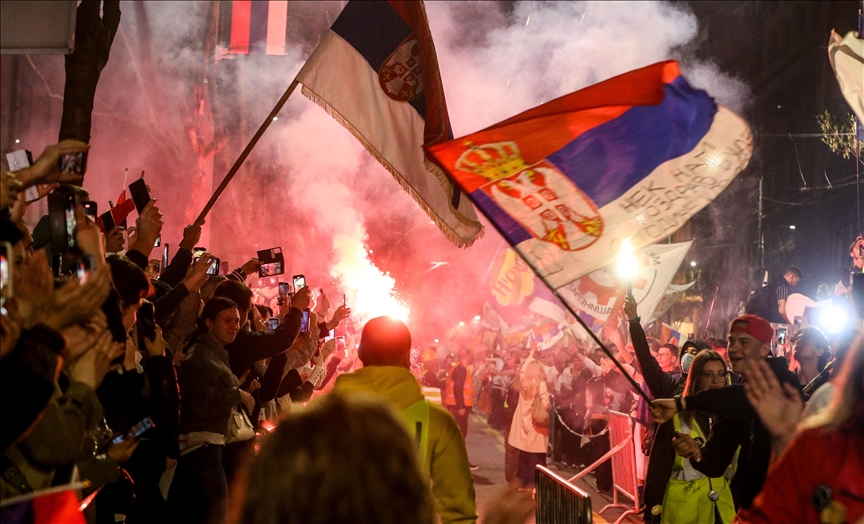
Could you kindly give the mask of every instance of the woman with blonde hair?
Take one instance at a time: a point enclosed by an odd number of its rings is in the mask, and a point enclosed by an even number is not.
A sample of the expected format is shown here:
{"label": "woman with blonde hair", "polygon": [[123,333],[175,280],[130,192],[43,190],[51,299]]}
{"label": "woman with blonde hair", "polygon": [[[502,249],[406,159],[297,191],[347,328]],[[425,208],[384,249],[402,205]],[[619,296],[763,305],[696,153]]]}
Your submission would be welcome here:
{"label": "woman with blonde hair", "polygon": [[[537,347],[535,343],[517,378],[518,382],[519,398],[508,437],[508,443],[519,451],[517,476],[521,490],[531,489],[534,485],[534,472],[536,464],[546,466],[546,455],[548,447],[548,412],[552,408],[542,365],[533,357]],[[543,412],[546,413],[544,422]]]}

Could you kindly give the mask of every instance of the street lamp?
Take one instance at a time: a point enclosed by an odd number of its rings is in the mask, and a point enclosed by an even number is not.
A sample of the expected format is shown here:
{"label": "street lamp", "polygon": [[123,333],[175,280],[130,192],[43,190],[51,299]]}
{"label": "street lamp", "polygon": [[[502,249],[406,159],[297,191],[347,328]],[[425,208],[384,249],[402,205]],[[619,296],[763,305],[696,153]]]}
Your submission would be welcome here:
{"label": "street lamp", "polygon": [[622,244],[617,267],[619,276],[625,280],[626,284],[627,296],[632,295],[632,278],[638,273],[639,267],[638,262],[633,255],[634,249],[629,238],[625,238]]}

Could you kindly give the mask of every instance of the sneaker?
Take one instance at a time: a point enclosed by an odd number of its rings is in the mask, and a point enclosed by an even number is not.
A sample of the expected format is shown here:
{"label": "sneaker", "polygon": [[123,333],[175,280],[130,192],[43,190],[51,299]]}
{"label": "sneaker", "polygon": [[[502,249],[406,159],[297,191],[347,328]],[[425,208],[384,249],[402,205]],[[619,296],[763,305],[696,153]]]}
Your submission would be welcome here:
{"label": "sneaker", "polygon": [[479,465],[469,463],[469,470],[471,471],[475,471],[479,470]]}

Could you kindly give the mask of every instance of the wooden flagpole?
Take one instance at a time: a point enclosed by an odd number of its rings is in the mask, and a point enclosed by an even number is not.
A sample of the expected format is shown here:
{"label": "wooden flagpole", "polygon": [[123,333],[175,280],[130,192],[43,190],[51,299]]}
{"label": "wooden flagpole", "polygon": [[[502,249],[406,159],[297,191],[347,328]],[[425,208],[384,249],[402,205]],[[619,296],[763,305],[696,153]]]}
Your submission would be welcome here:
{"label": "wooden flagpole", "polygon": [[259,140],[261,138],[294,91],[299,83],[295,78],[270,113],[266,118],[224,178],[213,194],[210,199],[196,219],[195,223],[202,223],[209,212],[239,169]]}

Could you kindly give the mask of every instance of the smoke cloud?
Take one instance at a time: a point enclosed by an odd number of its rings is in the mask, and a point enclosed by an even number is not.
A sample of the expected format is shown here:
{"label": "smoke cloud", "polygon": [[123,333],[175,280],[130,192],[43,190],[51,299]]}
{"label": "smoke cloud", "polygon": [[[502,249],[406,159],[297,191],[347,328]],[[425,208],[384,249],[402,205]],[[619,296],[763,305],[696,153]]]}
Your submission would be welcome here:
{"label": "smoke cloud", "polygon": [[[488,295],[488,285],[480,284],[503,240],[492,228],[472,247],[463,251],[452,246],[406,193],[345,129],[297,91],[268,131],[208,218],[210,229],[201,242],[235,268],[260,249],[282,246],[289,273],[305,273],[311,286],[325,288],[335,306],[344,292],[360,321],[378,314],[411,312],[409,324],[418,344],[427,342],[479,312]],[[214,176],[218,183],[342,8],[342,2],[290,2],[288,14],[293,31],[285,56],[240,56],[224,59],[216,65],[215,86],[205,82],[205,45],[211,22],[210,2],[122,2],[122,24],[97,92],[90,168],[85,185],[102,207],[121,192],[123,167],[130,167],[130,183],[142,169],[167,219],[163,241],[177,245],[184,225],[193,219],[209,197],[215,182],[206,176],[211,158],[201,163],[189,130],[198,128],[197,147],[220,142],[219,129],[224,128],[228,143],[216,158]],[[683,54],[699,32],[696,17],[681,5],[662,2],[499,2],[427,2],[426,7],[436,46],[454,133],[457,138],[554,98],[651,63],[672,58],[681,60],[686,78],[735,111],[744,110],[748,99],[747,86],[711,65]],[[62,57],[32,57],[54,92],[63,93]],[[196,88],[220,92],[215,125],[199,105]],[[44,119],[44,128],[56,129],[60,122],[55,99],[50,101],[54,108]]]}

